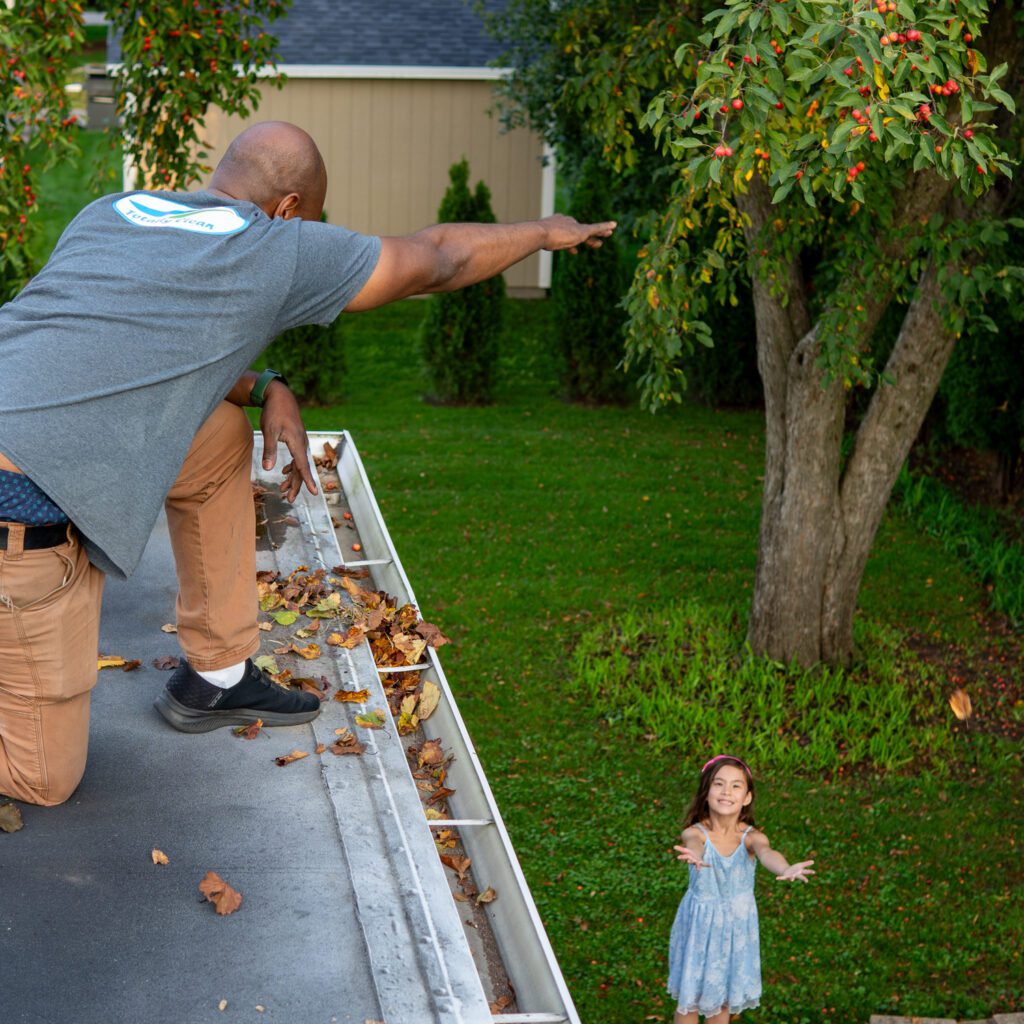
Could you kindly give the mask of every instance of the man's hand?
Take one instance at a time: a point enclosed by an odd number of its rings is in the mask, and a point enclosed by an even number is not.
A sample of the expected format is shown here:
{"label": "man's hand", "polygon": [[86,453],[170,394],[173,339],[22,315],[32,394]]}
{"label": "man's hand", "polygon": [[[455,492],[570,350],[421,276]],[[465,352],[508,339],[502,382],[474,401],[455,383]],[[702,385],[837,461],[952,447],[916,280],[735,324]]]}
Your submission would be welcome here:
{"label": "man's hand", "polygon": [[585,245],[594,248],[601,246],[603,238],[610,237],[616,227],[616,222],[610,221],[594,224],[581,224],[572,218],[561,214],[557,214],[541,220],[548,230],[548,239],[544,246],[547,251],[567,250],[572,253],[576,253],[580,245]]}
{"label": "man's hand", "polygon": [[294,502],[304,483],[311,494],[318,494],[316,478],[312,471],[308,456],[308,440],[297,401],[289,388],[279,380],[273,380],[266,389],[260,420],[264,451],[262,465],[265,470],[272,470],[277,462],[278,442],[284,442],[293,460],[281,469],[285,476],[281,489],[288,501]]}

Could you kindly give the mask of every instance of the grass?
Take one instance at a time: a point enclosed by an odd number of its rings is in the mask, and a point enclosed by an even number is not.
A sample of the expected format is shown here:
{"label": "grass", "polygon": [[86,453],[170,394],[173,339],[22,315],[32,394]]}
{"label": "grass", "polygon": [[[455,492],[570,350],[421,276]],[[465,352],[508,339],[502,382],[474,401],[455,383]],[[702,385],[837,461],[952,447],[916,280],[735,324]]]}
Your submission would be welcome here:
{"label": "grass", "polygon": [[[308,412],[309,428],[351,429],[424,614],[456,640],[441,653],[448,673],[584,1024],[671,1021],[673,1007],[663,988],[668,933],[686,878],[670,851],[710,742],[700,734],[665,750],[644,740],[574,685],[573,653],[584,634],[610,634],[633,614],[656,615],[677,602],[746,610],[755,567],[763,430],[760,414],[689,406],[652,417],[635,409],[579,409],[555,398],[556,364],[545,303],[512,303],[496,405],[484,410],[427,406],[414,333],[425,307],[414,300],[344,321],[349,373],[345,403]],[[953,747],[954,768],[940,774],[917,770],[838,777],[756,768],[758,821],[790,859],[815,858],[820,874],[809,886],[785,886],[758,872],[765,988],[762,1009],[742,1016],[752,1024],[865,1023],[872,1012],[967,1018],[1024,1009],[1021,996],[1022,870],[1014,823],[1021,821],[1021,770],[1008,745],[995,744],[980,773]],[[866,573],[858,628],[910,631],[968,648],[983,641],[983,590],[941,544],[903,517],[885,519]]]}

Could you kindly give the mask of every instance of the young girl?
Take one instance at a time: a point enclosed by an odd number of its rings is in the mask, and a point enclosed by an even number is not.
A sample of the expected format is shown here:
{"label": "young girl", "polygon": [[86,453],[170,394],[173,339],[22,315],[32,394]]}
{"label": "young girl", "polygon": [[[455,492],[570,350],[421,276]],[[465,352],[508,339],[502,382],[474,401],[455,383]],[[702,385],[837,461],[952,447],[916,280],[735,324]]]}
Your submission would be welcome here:
{"label": "young girl", "polygon": [[809,880],[811,860],[790,865],[782,854],[772,849],[765,834],[755,828],[752,810],[754,786],[750,769],[740,758],[718,754],[703,766],[696,796],[686,816],[678,858],[689,865],[689,886],[677,912],[670,937],[668,991],[678,1001],[674,1024],[697,1024],[699,1015],[704,1015],[707,1024],[728,1024],[731,1015],[758,1006],[761,989],[758,920],[754,894],[754,856],[781,881]]}

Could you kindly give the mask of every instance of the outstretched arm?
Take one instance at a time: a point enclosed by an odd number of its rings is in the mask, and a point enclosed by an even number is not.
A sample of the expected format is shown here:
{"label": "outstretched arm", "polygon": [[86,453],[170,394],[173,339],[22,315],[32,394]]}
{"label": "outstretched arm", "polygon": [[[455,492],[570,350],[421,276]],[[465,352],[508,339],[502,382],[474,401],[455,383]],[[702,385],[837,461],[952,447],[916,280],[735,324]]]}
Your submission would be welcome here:
{"label": "outstretched arm", "polygon": [[698,869],[708,866],[702,859],[704,848],[705,838],[702,832],[694,826],[690,826],[683,830],[681,844],[674,847],[677,852],[677,859],[693,866]]}
{"label": "outstretched arm", "polygon": [[799,862],[791,865],[779,851],[772,849],[766,835],[762,832],[752,831],[748,840],[748,848],[754,852],[763,866],[777,876],[778,881],[798,881],[809,882],[809,876],[817,873],[809,868],[815,861]]}
{"label": "outstretched arm", "polygon": [[492,277],[535,252],[565,250],[574,251],[582,245],[596,247],[615,230],[615,222],[584,225],[567,216],[555,215],[538,221],[504,224],[459,223],[434,225],[408,236],[382,238],[381,254],[376,268],[364,287],[346,308],[348,312],[365,311],[412,295],[456,290]]}

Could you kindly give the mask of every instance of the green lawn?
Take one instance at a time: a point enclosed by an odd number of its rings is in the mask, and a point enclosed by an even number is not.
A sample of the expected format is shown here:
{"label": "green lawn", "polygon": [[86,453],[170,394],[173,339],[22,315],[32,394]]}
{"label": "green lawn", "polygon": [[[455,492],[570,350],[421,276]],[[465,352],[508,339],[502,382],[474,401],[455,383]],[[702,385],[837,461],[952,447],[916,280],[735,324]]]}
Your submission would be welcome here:
{"label": "green lawn", "polygon": [[[411,301],[347,320],[348,397],[340,407],[308,411],[310,429],[351,429],[425,617],[438,622],[456,642],[442,651],[445,666],[585,1024],[670,1021],[673,1008],[663,989],[668,931],[686,878],[670,851],[706,749],[659,755],[583,701],[567,697],[568,655],[580,633],[638,605],[656,607],[684,595],[712,603],[747,602],[755,565],[763,434],[760,414],[686,406],[653,417],[636,409],[580,409],[555,397],[556,365],[546,303],[512,303],[497,404],[484,410],[427,406],[414,334],[424,305]],[[783,886],[759,871],[764,1008],[743,1016],[755,1024],[836,1021],[865,1024],[871,1012],[974,1018],[1024,1008],[1020,994],[1021,860],[1014,828],[1021,820],[1021,763],[1004,748],[999,774],[972,775],[963,757],[946,779],[907,775],[846,779],[758,776],[757,816],[777,847],[793,859],[815,858],[820,873],[811,886]],[[864,582],[862,615],[968,647],[980,643],[981,588],[931,540],[897,517],[885,520]]]}

